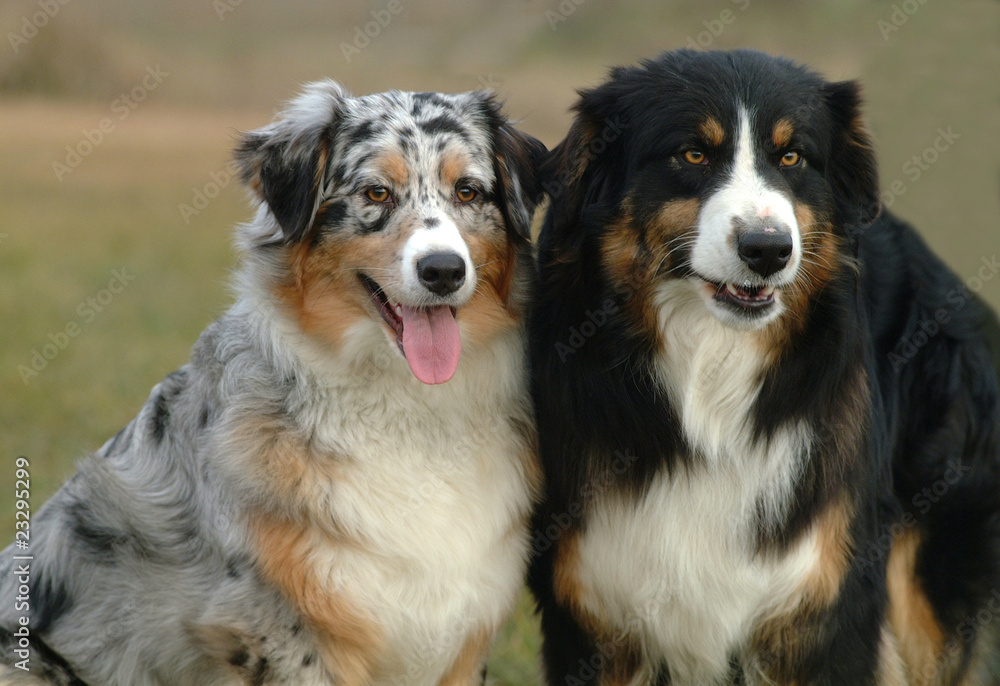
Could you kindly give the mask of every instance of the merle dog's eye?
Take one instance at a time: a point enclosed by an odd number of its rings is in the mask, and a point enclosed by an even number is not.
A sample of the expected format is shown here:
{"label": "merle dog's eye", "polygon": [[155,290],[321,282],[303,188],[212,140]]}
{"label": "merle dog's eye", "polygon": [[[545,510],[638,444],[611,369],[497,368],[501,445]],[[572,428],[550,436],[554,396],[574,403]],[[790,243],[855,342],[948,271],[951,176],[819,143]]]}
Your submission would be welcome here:
{"label": "merle dog's eye", "polygon": [[366,198],[375,203],[387,203],[392,201],[392,197],[390,192],[385,186],[374,186],[366,190],[365,193]]}
{"label": "merle dog's eye", "polygon": [[455,195],[456,199],[461,203],[468,203],[474,200],[479,194],[476,189],[468,185],[463,185],[456,188]]}
{"label": "merle dog's eye", "polygon": [[797,165],[801,159],[800,153],[796,151],[787,151],[782,157],[780,163],[782,167],[792,167]]}
{"label": "merle dog's eye", "polygon": [[683,153],[683,157],[686,162],[696,165],[703,165],[708,163],[708,159],[705,153],[699,150],[691,149],[693,150],[688,150]]}

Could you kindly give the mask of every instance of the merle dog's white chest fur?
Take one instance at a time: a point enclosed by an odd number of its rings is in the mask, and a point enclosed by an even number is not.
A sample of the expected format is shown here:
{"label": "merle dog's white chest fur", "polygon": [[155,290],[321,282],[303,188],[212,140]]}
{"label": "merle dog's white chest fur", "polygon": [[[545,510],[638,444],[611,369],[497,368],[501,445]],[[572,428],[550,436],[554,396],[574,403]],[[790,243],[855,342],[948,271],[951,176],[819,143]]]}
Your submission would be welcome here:
{"label": "merle dog's white chest fur", "polygon": [[502,623],[522,585],[527,558],[527,520],[534,494],[525,427],[528,416],[524,385],[523,343],[517,330],[487,348],[468,349],[454,380],[435,388],[419,383],[388,346],[372,346],[369,334],[382,335],[366,322],[347,342],[366,358],[363,373],[356,367],[331,389],[324,413],[316,417],[317,441],[344,457],[336,487],[328,500],[329,520],[352,537],[354,545],[316,551],[319,564],[326,570],[329,589],[350,596],[362,611],[378,619],[384,641],[383,662],[377,666],[376,683],[437,684],[469,638],[485,628],[490,633]]}
{"label": "merle dog's white chest fur", "polygon": [[638,637],[651,664],[667,660],[674,685],[711,684],[728,674],[730,658],[744,646],[755,623],[792,594],[819,559],[814,539],[807,534],[789,554],[774,559],[755,554],[758,526],[783,515],[807,450],[808,432],[797,426],[784,427],[766,447],[751,440],[748,416],[760,385],[761,359],[743,335],[706,315],[696,293],[682,282],[664,286],[659,302],[664,348],[656,373],[677,407],[686,443],[696,458],[692,467],[660,472],[640,499],[629,496],[599,498],[593,505],[580,545],[580,581],[585,589],[584,598],[596,615],[611,618],[616,628]]}

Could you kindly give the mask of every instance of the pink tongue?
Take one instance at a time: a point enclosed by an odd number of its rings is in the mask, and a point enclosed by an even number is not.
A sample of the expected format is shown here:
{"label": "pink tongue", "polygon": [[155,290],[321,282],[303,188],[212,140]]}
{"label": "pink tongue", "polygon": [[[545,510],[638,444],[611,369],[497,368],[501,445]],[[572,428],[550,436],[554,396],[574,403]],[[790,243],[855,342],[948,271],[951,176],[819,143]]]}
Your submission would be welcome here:
{"label": "pink tongue", "polygon": [[424,384],[441,384],[451,379],[456,372],[461,352],[461,342],[458,325],[450,307],[444,305],[427,308],[412,308],[401,305],[401,316],[403,324],[402,345],[404,354],[413,373]]}

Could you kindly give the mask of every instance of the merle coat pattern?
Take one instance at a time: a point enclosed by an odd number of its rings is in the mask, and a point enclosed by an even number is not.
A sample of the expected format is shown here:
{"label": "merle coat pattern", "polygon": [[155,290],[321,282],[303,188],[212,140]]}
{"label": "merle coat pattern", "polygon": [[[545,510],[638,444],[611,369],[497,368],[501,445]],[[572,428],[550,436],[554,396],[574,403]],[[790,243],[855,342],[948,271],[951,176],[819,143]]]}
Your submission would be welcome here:
{"label": "merle coat pattern", "polygon": [[[527,383],[523,318],[531,277],[529,221],[540,190],[534,175],[542,144],[510,127],[491,95],[390,92],[354,98],[330,81],[312,84],[270,125],[242,136],[235,155],[243,178],[259,202],[256,218],[238,230],[244,260],[236,279],[238,302],[203,333],[186,365],[156,386],[134,421],[79,465],[79,471],[34,517],[31,530],[31,676],[51,683],[134,686],[160,684],[479,684],[490,641],[513,607],[527,563],[529,514],[539,488]],[[15,619],[11,602],[0,607],[2,661],[13,662]],[[459,261],[445,283],[418,264],[430,254]],[[15,588],[9,548],[0,563],[0,598],[12,598]],[[37,683],[19,670],[8,667],[2,683]],[[442,336],[449,347],[439,356],[434,347]]]}

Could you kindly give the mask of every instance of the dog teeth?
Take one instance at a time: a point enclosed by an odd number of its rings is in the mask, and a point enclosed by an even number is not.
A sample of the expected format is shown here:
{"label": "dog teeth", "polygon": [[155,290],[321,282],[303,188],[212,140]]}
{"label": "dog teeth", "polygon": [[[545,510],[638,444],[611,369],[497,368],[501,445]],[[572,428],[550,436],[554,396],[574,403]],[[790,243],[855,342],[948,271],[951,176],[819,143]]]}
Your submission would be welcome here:
{"label": "dog teeth", "polygon": [[739,297],[765,300],[775,293],[775,288],[771,286],[754,287],[752,284],[746,283],[739,285],[734,282],[728,282],[724,285],[732,295]]}
{"label": "dog teeth", "polygon": [[401,319],[402,315],[402,306],[397,304],[394,309],[396,315],[400,317]]}

